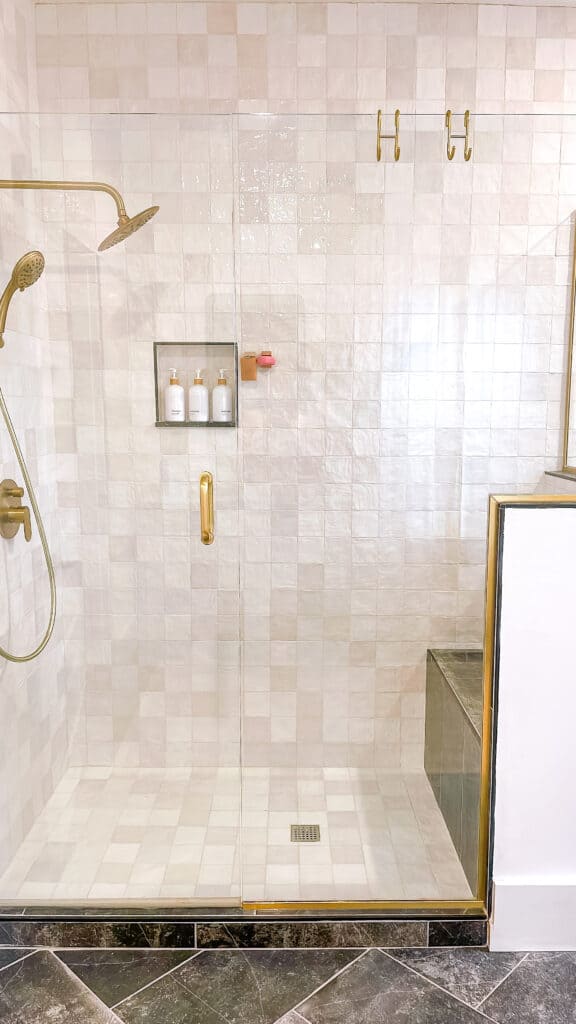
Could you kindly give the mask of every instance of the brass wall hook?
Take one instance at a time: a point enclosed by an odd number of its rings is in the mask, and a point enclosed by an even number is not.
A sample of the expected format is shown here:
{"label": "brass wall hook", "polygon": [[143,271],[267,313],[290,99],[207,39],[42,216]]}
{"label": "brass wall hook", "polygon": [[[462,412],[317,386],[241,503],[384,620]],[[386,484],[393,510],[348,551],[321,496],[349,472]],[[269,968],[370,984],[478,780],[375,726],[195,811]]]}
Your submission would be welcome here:
{"label": "brass wall hook", "polygon": [[464,114],[464,122],[465,134],[452,134],[452,111],[447,109],[445,117],[445,124],[447,131],[447,158],[451,161],[454,157],[456,149],[452,143],[454,139],[460,139],[464,140],[464,157],[465,161],[469,161],[472,154],[472,149],[469,143],[470,110],[466,110]]}
{"label": "brass wall hook", "polygon": [[400,157],[399,134],[399,126],[400,112],[397,108],[394,115],[395,125],[395,129],[394,134],[382,134],[382,112],[380,108],[377,113],[377,161],[380,162],[382,153],[381,141],[384,139],[389,140],[394,140],[394,159],[397,163]]}

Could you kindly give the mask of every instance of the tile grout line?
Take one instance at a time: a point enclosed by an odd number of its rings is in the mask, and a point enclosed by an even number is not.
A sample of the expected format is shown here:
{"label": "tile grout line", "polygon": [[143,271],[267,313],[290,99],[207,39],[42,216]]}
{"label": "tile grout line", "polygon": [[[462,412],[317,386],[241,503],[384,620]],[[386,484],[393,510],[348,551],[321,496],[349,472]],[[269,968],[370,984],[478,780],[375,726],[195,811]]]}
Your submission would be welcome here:
{"label": "tile grout line", "polygon": [[421,974],[415,969],[399,960],[397,960],[385,949],[378,947],[379,952],[387,956],[396,963],[404,968],[409,972],[413,974],[421,980],[427,982],[432,986],[447,995],[456,1002],[477,1013],[484,1019],[492,1021],[494,1020],[465,1001],[426,976]]}
{"label": "tile grout line", "polygon": [[[20,963],[31,956],[40,951],[40,948],[34,948],[29,951],[22,956],[18,957],[10,963],[5,965],[0,968],[0,972],[6,970],[11,967],[18,963]],[[11,948],[17,948],[16,946]]]}
{"label": "tile grout line", "polygon": [[194,953],[157,977],[120,1000],[111,1007],[113,1009],[120,1006],[121,1004],[137,995],[166,977],[181,967],[189,963],[198,956],[205,951],[196,949]]}
{"label": "tile grout line", "polygon": [[318,985],[314,990],[304,997],[293,1007],[291,1009],[298,1012],[297,1007],[301,1005],[304,1001],[309,999],[316,995],[319,991],[338,977],[350,967],[359,962],[362,957],[366,955],[369,950],[368,948],[364,948],[359,955],[352,960],[337,971],[325,981]]}
{"label": "tile grout line", "polygon": [[478,1010],[486,1000],[492,996],[499,988],[516,970],[526,960],[529,955],[527,951],[524,955],[512,968],[493,988],[477,1005]]}
{"label": "tile grout line", "polygon": [[122,1024],[121,1020],[113,1011],[111,1007],[107,1007],[105,1003],[97,996],[89,986],[70,969],[67,964],[58,958],[53,949],[44,949],[55,962],[61,966],[72,981],[81,989],[89,993],[99,1006],[103,1007],[110,1016],[109,1024],[113,1024],[118,1021],[118,1024]]}

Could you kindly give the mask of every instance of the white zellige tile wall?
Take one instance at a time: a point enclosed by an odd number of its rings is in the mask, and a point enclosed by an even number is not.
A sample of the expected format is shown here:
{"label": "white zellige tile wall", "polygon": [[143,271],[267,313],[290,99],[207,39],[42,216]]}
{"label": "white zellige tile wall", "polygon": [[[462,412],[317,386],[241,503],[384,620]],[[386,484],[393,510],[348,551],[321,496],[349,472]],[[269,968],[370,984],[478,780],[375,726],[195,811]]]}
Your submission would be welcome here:
{"label": "white zellige tile wall", "polygon": [[[0,294],[9,281],[14,264],[26,251],[39,248],[46,253],[47,268],[43,278],[30,289],[15,294],[9,312],[4,346],[0,351],[0,383],[22,447],[41,508],[59,582],[67,572],[61,557],[60,534],[65,525],[58,509],[57,479],[64,468],[56,457],[54,414],[63,390],[62,370],[67,358],[67,339],[50,332],[47,309],[56,296],[47,282],[54,281],[54,264],[46,239],[38,201],[35,195],[1,190],[0,195]],[[52,641],[40,660],[17,665],[0,658],[0,720],[3,726],[0,747],[0,871],[4,869],[59,782],[66,763],[68,741],[76,722],[81,675],[70,670],[75,658],[68,644],[75,634],[75,616],[68,616],[65,630],[62,603]],[[34,11],[32,2],[4,0],[0,6],[0,88],[1,178],[20,177],[38,166],[38,118],[22,113],[37,108]],[[16,655],[23,655],[37,647],[49,618],[49,591],[47,573],[34,519],[31,543],[26,543],[22,530],[11,540],[0,539],[0,644]],[[3,420],[0,424],[1,479],[11,478],[24,483]],[[22,501],[30,505],[27,494]]]}
{"label": "white zellige tile wall", "polygon": [[[422,766],[425,650],[431,646],[477,646],[481,643],[486,503],[490,491],[531,491],[543,469],[557,465],[567,306],[569,219],[576,200],[576,10],[570,8],[403,4],[60,3],[36,8],[40,90],[45,174],[103,178],[120,185],[134,210],[158,201],[159,217],[121,248],[97,258],[87,254],[111,228],[110,200],[49,201],[45,216],[61,229],[71,283],[69,323],[74,339],[74,399],[63,415],[65,453],[78,457],[80,485],[66,492],[80,524],[79,592],[87,618],[86,730],[76,756],[91,763],[232,764],[238,756],[239,646],[237,580],[241,568],[245,762],[257,766],[344,764],[408,770]],[[151,342],[234,339],[244,349],[273,347],[279,365],[242,390],[237,453],[234,433],[154,429]],[[206,467],[215,471],[219,538],[213,549],[202,549],[197,533],[197,474]],[[472,161],[445,160],[445,107],[473,111]],[[375,111],[401,109],[401,160],[375,160]]]}

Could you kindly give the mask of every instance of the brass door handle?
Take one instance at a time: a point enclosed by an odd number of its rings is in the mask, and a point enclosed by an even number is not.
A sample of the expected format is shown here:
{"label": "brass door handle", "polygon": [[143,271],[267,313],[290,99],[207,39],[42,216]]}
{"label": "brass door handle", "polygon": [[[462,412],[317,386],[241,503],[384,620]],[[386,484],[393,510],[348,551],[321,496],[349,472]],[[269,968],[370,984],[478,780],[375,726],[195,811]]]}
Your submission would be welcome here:
{"label": "brass door handle", "polygon": [[211,473],[207,471],[201,474],[200,481],[200,508],[201,530],[201,540],[204,545],[209,545],[213,543],[214,539],[214,517],[213,494],[213,478]]}

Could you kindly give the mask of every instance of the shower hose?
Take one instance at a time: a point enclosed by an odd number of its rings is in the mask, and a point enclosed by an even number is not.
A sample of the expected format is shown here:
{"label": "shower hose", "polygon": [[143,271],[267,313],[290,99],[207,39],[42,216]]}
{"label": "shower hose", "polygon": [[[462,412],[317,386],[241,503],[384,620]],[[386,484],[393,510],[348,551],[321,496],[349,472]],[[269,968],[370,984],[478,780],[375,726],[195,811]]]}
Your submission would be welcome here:
{"label": "shower hose", "polygon": [[7,408],[3,393],[0,386],[0,409],[8,430],[24,480],[38,529],[39,534],[48,572],[50,587],[50,613],[47,627],[41,642],[31,653],[24,655],[16,655],[9,652],[0,646],[0,655],[9,661],[19,663],[31,661],[41,653],[48,643],[52,634],[55,622],[56,610],[56,589],[54,568],[41,516],[23,454],[12,422]]}

